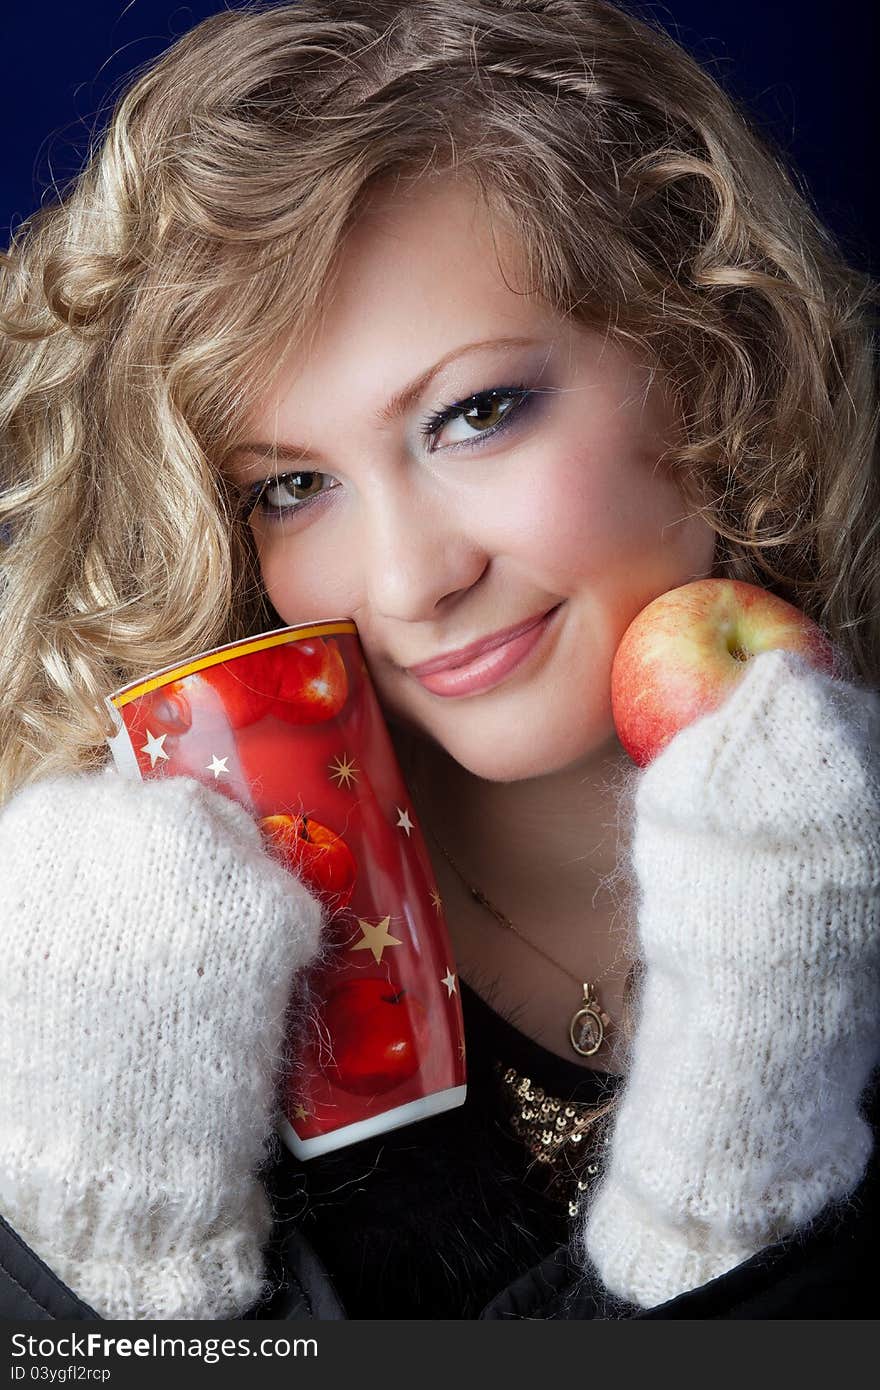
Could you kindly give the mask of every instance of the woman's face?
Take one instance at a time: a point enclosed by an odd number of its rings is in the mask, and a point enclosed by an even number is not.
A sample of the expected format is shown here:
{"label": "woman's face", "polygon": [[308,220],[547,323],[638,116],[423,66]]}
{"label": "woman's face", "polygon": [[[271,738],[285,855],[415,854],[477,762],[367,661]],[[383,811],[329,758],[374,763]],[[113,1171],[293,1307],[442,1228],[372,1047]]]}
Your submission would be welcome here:
{"label": "woman's face", "polygon": [[[348,616],[355,620],[386,717],[428,735],[474,775],[509,782],[558,770],[593,755],[613,738],[609,677],[615,649],[629,623],[657,594],[711,572],[715,535],[703,520],[688,516],[677,489],[656,465],[675,427],[672,412],[646,370],[604,338],[578,330],[517,289],[517,248],[493,225],[469,185],[449,178],[413,193],[375,197],[345,245],[337,288],[305,361],[287,363],[248,421],[247,439],[257,447],[237,451],[232,462],[236,479],[248,489],[274,474],[251,515],[265,587],[285,624]],[[552,611],[550,620],[527,636],[482,658],[482,667],[423,681],[409,669]],[[289,457],[266,458],[273,445]]]}

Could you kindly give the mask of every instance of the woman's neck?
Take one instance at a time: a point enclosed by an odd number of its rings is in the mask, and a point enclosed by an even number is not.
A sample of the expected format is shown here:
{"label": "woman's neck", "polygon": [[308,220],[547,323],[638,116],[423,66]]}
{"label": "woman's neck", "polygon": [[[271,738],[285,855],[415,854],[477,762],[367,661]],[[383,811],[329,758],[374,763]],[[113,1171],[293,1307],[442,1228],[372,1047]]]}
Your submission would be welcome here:
{"label": "woman's neck", "polygon": [[[629,883],[621,871],[621,854],[628,831],[625,811],[634,768],[616,739],[577,765],[543,777],[510,783],[486,782],[463,769],[437,745],[395,727],[392,735],[435,868],[462,977],[498,1008],[522,1011],[517,1025],[557,1054],[575,1058],[567,1039],[568,1021],[578,1002],[578,981],[593,980],[605,1010],[618,1022],[622,1013],[624,982],[634,954]],[[486,909],[476,905],[458,875],[508,917],[531,945],[496,923]],[[594,1064],[620,1070],[620,1055],[604,1046]],[[438,841],[458,869],[455,874],[438,848]]]}
{"label": "woman's neck", "polygon": [[506,783],[484,781],[458,765],[438,744],[395,732],[398,753],[427,838],[435,837],[469,881],[526,930],[530,923],[577,922],[583,930],[586,915],[612,900],[626,827],[620,813],[633,767],[616,738],[582,762],[542,777]]}

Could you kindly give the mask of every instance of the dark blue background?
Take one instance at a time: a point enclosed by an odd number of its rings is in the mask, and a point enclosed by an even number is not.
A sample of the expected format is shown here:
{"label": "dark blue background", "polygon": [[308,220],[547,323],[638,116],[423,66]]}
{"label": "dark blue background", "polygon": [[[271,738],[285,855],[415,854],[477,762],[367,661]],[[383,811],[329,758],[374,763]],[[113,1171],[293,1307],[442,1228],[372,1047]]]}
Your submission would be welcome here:
{"label": "dark blue background", "polygon": [[[752,0],[669,0],[644,5],[739,98],[800,172],[812,200],[856,264],[880,273],[880,222],[874,186],[878,169],[876,95],[878,5],[849,0],[783,0],[777,4]],[[216,0],[179,6],[162,0],[58,0],[53,4],[6,1],[0,94],[4,147],[0,180],[0,242],[5,244],[10,229],[37,207],[55,181],[61,184],[77,170],[92,133],[100,126],[106,106],[124,85],[125,76],[202,18],[224,7]]]}

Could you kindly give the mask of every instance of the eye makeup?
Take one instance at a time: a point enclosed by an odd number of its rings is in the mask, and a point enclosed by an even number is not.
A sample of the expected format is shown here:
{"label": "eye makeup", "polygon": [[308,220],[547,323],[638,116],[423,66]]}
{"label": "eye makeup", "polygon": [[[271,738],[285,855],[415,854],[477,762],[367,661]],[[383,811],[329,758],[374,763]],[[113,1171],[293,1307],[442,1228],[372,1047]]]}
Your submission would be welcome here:
{"label": "eye makeup", "polygon": [[463,400],[444,405],[425,419],[420,426],[419,431],[422,438],[429,441],[435,439],[446,425],[457,419],[495,407],[500,401],[507,400],[514,402],[503,413],[501,421],[486,430],[475,431],[473,440],[457,441],[469,447],[476,442],[499,433],[508,416],[521,409],[532,393],[523,385],[504,387],[497,387],[476,393]]}
{"label": "eye makeup", "polygon": [[[424,419],[419,427],[419,436],[430,445],[448,425],[471,414],[489,416],[507,401],[498,421],[485,430],[475,431],[472,438],[457,441],[438,449],[434,446],[429,452],[457,452],[462,449],[472,450],[497,437],[515,422],[519,424],[539,396],[548,394],[547,389],[533,389],[520,385],[494,387],[475,393],[459,401],[443,405]],[[309,470],[289,470],[281,474],[273,474],[250,485],[243,494],[242,503],[245,519],[251,519],[255,514],[268,523],[273,524],[322,504],[324,498],[338,486],[330,474]],[[329,480],[331,486],[319,486],[317,491],[310,491],[316,480]],[[273,494],[286,494],[288,501],[273,500]]]}

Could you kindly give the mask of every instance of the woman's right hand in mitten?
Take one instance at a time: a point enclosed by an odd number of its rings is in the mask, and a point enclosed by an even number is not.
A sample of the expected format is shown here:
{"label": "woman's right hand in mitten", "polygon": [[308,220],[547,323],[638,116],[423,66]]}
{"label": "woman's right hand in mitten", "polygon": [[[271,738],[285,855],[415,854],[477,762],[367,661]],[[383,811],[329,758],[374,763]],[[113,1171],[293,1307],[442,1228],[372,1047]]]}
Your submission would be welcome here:
{"label": "woman's right hand in mitten", "polygon": [[242,1316],[266,1291],[263,1251],[273,1226],[269,1200],[257,1176],[273,1126],[278,1068],[284,1056],[286,1015],[296,975],[317,955],[322,925],[322,906],[300,881],[267,854],[257,825],[243,808],[188,777],[132,783],[110,769],[52,779],[23,788],[0,812],[0,872],[3,884],[0,995],[0,1213],[52,1270],[104,1318],[216,1319]]}

